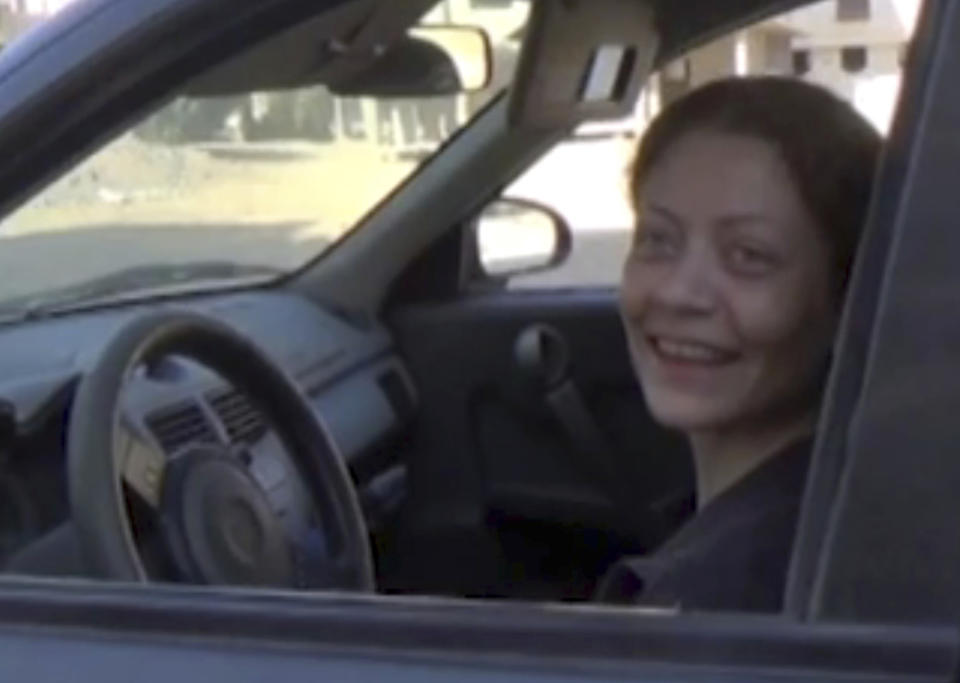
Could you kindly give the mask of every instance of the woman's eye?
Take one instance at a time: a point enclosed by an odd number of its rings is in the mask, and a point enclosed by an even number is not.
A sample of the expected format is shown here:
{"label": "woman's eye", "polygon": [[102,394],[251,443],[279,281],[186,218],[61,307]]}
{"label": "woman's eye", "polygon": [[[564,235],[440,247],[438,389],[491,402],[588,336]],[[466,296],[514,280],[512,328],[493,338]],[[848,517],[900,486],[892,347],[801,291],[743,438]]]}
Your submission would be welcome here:
{"label": "woman's eye", "polygon": [[735,271],[750,275],[760,275],[768,273],[778,265],[779,261],[778,257],[770,251],[747,245],[735,245],[729,252],[730,263]]}
{"label": "woman's eye", "polygon": [[651,226],[640,226],[637,231],[634,250],[637,255],[649,259],[667,257],[674,255],[678,248],[679,239],[672,230],[663,227]]}

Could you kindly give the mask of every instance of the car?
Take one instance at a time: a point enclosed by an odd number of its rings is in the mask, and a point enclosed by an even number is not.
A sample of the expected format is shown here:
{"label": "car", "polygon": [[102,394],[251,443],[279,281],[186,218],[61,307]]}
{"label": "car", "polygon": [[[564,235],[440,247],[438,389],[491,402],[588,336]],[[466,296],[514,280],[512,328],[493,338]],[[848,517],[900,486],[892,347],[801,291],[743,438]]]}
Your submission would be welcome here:
{"label": "car", "polygon": [[[439,680],[953,680],[960,615],[956,427],[960,356],[953,302],[960,287],[954,180],[960,171],[955,80],[960,69],[960,0],[924,0],[837,343],[781,615],[700,614],[671,609],[599,605],[591,599],[604,572],[620,557],[650,552],[691,513],[692,475],[685,443],[652,421],[636,386],[622,338],[615,286],[597,286],[588,270],[613,281],[629,227],[602,229],[620,213],[588,193],[587,229],[571,225],[571,211],[521,189],[608,193],[632,140],[575,134],[578,128],[637,114],[640,92],[652,73],[700,45],[806,3],[801,0],[623,0],[440,3],[423,0],[77,0],[6,47],[0,57],[0,530],[0,675],[5,680]],[[425,48],[431,28],[457,40]]]}

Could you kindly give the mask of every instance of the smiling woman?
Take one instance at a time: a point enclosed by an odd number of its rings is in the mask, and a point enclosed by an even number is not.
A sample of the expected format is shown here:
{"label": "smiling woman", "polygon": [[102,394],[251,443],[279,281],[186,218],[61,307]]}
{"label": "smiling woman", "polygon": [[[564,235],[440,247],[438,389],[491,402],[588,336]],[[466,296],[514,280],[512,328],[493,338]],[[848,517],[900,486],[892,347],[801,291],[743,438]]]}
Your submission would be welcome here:
{"label": "smiling woman", "polygon": [[632,360],[652,415],[661,423],[686,433],[694,453],[700,513],[651,560],[627,562],[614,571],[605,589],[608,597],[680,603],[686,608],[778,611],[811,444],[844,291],[865,213],[881,141],[878,133],[847,104],[817,86],[777,77],[718,81],[678,101],[653,123],[639,148],[631,183],[638,220],[633,245],[623,271],[621,307]]}

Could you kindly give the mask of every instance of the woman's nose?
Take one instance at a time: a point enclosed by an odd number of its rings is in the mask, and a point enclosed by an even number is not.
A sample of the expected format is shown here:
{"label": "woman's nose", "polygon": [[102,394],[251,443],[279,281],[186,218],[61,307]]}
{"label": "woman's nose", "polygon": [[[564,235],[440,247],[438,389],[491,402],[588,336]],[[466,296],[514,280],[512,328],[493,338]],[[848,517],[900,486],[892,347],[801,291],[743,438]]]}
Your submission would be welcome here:
{"label": "woman's nose", "polygon": [[695,249],[686,251],[661,278],[652,292],[652,296],[655,303],[678,312],[697,313],[709,313],[716,307],[717,291],[716,280],[709,256],[703,252]]}

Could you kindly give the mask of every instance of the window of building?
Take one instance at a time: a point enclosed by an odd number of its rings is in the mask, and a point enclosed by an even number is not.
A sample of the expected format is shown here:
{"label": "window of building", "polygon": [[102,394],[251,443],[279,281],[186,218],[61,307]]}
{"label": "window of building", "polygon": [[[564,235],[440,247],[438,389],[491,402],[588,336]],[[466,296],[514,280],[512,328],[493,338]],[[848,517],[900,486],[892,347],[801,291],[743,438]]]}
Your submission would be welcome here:
{"label": "window of building", "polygon": [[869,20],[871,15],[870,8],[870,0],[837,0],[836,9],[836,17],[838,21],[848,22],[849,21],[864,21]]}
{"label": "window of building", "polygon": [[801,76],[805,75],[810,69],[810,51],[805,49],[798,50],[794,50],[792,54],[792,70],[794,75]]}
{"label": "window of building", "polygon": [[862,46],[853,46],[849,47],[845,47],[841,49],[841,63],[843,70],[849,73],[857,73],[862,71],[866,68],[868,59],[867,49]]}

